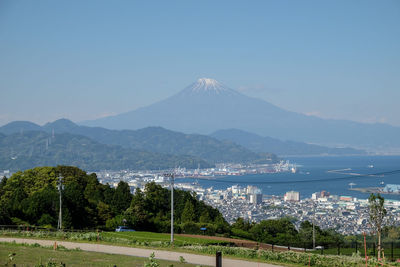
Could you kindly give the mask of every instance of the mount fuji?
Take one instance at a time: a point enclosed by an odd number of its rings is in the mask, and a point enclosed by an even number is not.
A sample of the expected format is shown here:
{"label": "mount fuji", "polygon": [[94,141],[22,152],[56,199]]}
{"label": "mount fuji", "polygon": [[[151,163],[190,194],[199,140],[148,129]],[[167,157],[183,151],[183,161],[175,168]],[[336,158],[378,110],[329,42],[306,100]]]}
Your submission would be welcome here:
{"label": "mount fuji", "polygon": [[324,119],[285,110],[265,101],[244,95],[223,85],[214,79],[202,78],[171,97],[145,107],[117,115],[80,123],[89,126],[98,126],[111,129],[138,129],[151,126],[159,126],[178,131],[189,133],[209,134],[222,129],[240,129],[260,135],[282,139],[335,146],[342,146],[347,145],[374,150],[396,147],[400,149],[400,128],[385,124],[369,124],[343,120]]}

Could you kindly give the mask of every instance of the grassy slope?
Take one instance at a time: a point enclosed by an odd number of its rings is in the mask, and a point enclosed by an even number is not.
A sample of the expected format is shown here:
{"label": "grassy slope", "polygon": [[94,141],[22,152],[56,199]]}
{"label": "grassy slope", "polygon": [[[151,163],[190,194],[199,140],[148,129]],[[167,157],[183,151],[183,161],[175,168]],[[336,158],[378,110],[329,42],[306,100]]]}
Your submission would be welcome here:
{"label": "grassy slope", "polygon": [[[310,257],[318,261],[310,266],[364,266],[363,258],[356,258],[341,256],[322,256],[302,253],[284,252],[283,253],[248,249],[225,247],[227,246],[203,246],[201,245],[215,244],[216,240],[175,235],[175,246],[171,247],[168,241],[171,235],[167,234],[144,232],[123,232],[121,233],[111,232],[98,233],[103,236],[101,243],[106,244],[127,246],[153,248],[156,250],[169,250],[187,252],[197,254],[202,254],[215,255],[215,249],[223,251],[224,257],[229,257],[242,259],[250,261],[257,261],[273,263],[285,266],[303,266],[308,264]],[[25,235],[33,232],[0,231],[0,236],[9,236],[29,238],[48,239],[55,239],[76,242],[81,242],[96,243],[97,233],[74,233],[65,239],[54,235],[61,234],[69,234],[71,233],[43,232],[44,235],[37,236],[38,232],[34,233],[30,236]],[[324,254],[332,253],[336,251],[325,250]],[[191,245],[195,245],[191,247],[186,247],[181,245]],[[371,264],[375,263],[372,258]],[[342,254],[346,250],[343,249]],[[320,253],[319,251],[314,253]]]}
{"label": "grassy slope", "polygon": [[[138,232],[104,232],[101,234],[105,237],[109,237],[122,238],[129,240],[145,241],[149,242],[158,241],[166,242],[170,241],[170,234],[160,233],[146,232],[142,232],[136,231]],[[174,241],[175,245],[179,246],[187,244],[187,245],[196,244],[202,245],[211,244],[225,244],[229,242],[224,241],[208,239],[190,237],[178,235],[174,235]]]}
{"label": "grassy slope", "polygon": [[[139,266],[143,267],[144,263],[148,261],[147,259],[138,257],[90,252],[60,249],[55,251],[50,248],[37,247],[12,244],[0,243],[0,265],[3,266],[7,263],[9,253],[16,253],[14,260],[10,263],[25,266],[33,266],[39,262],[46,263],[51,259],[55,262],[59,263],[61,262],[65,263],[67,267],[82,266],[112,266],[117,265],[118,267],[125,266],[133,267],[134,266]],[[186,264],[161,260],[157,260],[161,266],[168,266],[172,264],[176,267],[196,266],[191,264]]]}
{"label": "grassy slope", "polygon": [[[145,246],[145,247],[152,246],[158,247],[161,246],[169,246],[170,234],[149,232],[141,232],[137,231],[135,232],[99,232],[98,235],[101,243],[126,246],[130,246],[132,245],[136,247]],[[57,240],[61,240],[77,242],[97,242],[97,233],[93,232],[81,233],[71,233],[65,232],[65,233],[46,231],[35,232],[23,231],[16,231],[0,230],[0,236],[9,237],[24,237],[24,238]],[[228,244],[229,242],[219,240],[207,239],[175,235],[174,238],[174,242],[175,246],[192,245],[212,245],[210,244],[221,245]],[[164,243],[163,245],[157,243],[157,242]]]}

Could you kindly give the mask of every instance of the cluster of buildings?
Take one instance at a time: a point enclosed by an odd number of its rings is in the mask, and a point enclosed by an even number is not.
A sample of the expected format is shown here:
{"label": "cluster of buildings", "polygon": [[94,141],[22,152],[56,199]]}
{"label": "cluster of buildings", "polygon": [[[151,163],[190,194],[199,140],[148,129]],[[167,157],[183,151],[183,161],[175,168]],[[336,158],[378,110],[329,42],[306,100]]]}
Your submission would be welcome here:
{"label": "cluster of buildings", "polygon": [[[249,186],[233,185],[224,189],[205,188],[196,183],[182,183],[177,179],[174,187],[184,190],[195,192],[197,197],[213,207],[219,209],[229,223],[232,223],[239,217],[256,222],[263,220],[274,219],[289,217],[295,221],[295,225],[299,228],[302,221],[314,221],[317,225],[323,229],[331,228],[342,234],[349,235],[359,234],[372,231],[369,223],[368,200],[354,198],[350,196],[343,196],[333,195],[326,191],[316,192],[312,194],[311,198],[301,198],[300,193],[295,191],[289,191],[282,196],[269,196],[263,195],[260,189],[255,186],[247,185]],[[127,181],[133,193],[136,188],[144,188],[145,184],[153,181],[165,187],[170,187],[169,178],[163,176],[162,173],[152,172],[133,172],[129,171],[111,172],[97,172],[99,180],[103,183],[108,183],[113,186],[117,186],[118,182],[121,180]],[[395,225],[400,225],[400,201],[390,200],[386,199],[385,204],[390,222]]]}
{"label": "cluster of buildings", "polygon": [[398,184],[386,184],[386,185],[383,189],[382,191],[385,193],[394,194],[400,194],[400,185]]}
{"label": "cluster of buildings", "polygon": [[[275,173],[288,172],[297,173],[297,168],[296,164],[293,164],[288,161],[281,161],[277,163],[263,164],[237,164],[231,163],[217,164],[215,168],[201,169],[197,169],[175,168],[173,171],[176,178],[204,178],[202,179],[212,178],[220,176],[236,176],[252,174]],[[97,171],[96,174],[100,181],[107,182],[111,185],[117,183],[121,180],[128,182],[136,182],[137,179],[141,179],[146,182],[155,180],[157,181],[161,181],[165,178],[163,174],[168,171],[158,170],[160,171],[143,171],[125,170],[115,171],[106,170],[102,171]]]}
{"label": "cluster of buildings", "polygon": [[[241,217],[251,221],[258,222],[262,220],[275,219],[286,217],[294,219],[296,227],[300,227],[301,222],[306,221],[314,222],[323,229],[334,229],[341,234],[350,235],[366,233],[371,232],[371,227],[369,224],[369,205],[367,199],[359,199],[348,196],[343,196],[331,195],[325,191],[313,193],[311,198],[300,199],[300,192],[290,191],[283,196],[274,196],[264,197],[261,203],[253,204],[246,198],[229,197],[230,195],[220,191],[221,196],[226,196],[228,197],[212,198],[212,199],[205,197],[205,201],[209,204],[219,209],[226,218],[228,222],[233,223],[237,217]],[[391,225],[400,225],[400,201],[386,199],[385,206],[388,212],[387,219]],[[226,193],[232,189],[227,188]]]}

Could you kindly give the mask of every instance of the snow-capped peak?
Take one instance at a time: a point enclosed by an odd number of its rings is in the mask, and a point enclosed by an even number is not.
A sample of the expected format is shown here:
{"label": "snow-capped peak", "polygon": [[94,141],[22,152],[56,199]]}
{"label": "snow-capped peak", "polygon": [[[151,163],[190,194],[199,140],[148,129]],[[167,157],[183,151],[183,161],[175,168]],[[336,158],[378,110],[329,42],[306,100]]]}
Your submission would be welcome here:
{"label": "snow-capped peak", "polygon": [[217,81],[213,79],[209,78],[199,78],[196,83],[194,83],[191,87],[191,91],[194,92],[202,92],[217,93],[217,94],[222,92],[225,91],[229,90]]}
{"label": "snow-capped peak", "polygon": [[239,94],[235,91],[225,86],[216,80],[215,79],[207,78],[200,78],[194,83],[187,87],[182,91],[178,95],[185,96],[215,96],[219,95],[220,96],[237,95]]}
{"label": "snow-capped peak", "polygon": [[214,79],[208,78],[202,78],[198,79],[197,83],[201,84],[205,86],[213,86],[220,85],[219,82]]}

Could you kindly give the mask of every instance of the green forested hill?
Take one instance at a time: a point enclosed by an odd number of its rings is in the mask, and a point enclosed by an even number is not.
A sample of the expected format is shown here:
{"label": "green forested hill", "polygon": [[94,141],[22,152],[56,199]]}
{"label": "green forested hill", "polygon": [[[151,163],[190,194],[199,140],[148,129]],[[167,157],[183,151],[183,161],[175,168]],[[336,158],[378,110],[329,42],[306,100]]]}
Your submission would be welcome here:
{"label": "green forested hill", "polygon": [[43,129],[49,132],[55,131],[57,133],[70,133],[82,135],[101,143],[113,145],[119,145],[123,147],[160,153],[165,153],[175,155],[190,155],[201,158],[211,163],[226,162],[250,162],[273,157],[273,155],[261,154],[252,151],[230,141],[221,141],[215,138],[205,135],[195,134],[187,134],[170,130],[160,127],[149,127],[137,130],[111,130],[99,127],[90,127],[77,125],[71,121],[65,119],[61,119],[54,122],[44,125]]}
{"label": "green forested hill", "polygon": [[[138,230],[147,230],[159,232],[168,232],[170,221],[170,192],[155,183],[148,183],[143,191],[138,190],[135,195],[131,194],[128,184],[121,181],[115,189],[107,185],[100,184],[95,174],[89,174],[75,167],[63,166],[55,167],[39,167],[16,173],[10,178],[3,178],[0,183],[0,224],[22,224],[56,227],[59,208],[59,194],[57,188],[58,176],[62,176],[64,188],[62,193],[63,201],[62,211],[64,228],[82,229],[87,228],[106,228],[112,230],[118,225],[122,225],[124,219],[127,225]],[[177,230],[182,229],[199,231],[199,223],[220,232],[226,231],[229,226],[219,211],[198,200],[192,193],[187,191],[175,190],[175,219]]]}
{"label": "green forested hill", "polygon": [[102,144],[83,136],[76,135],[65,133],[52,135],[45,132],[30,132],[16,133],[6,136],[0,134],[0,168],[15,170],[27,169],[40,166],[72,165],[88,170],[113,169],[166,169],[178,166],[189,168],[197,168],[199,164],[203,167],[208,167],[213,166],[202,160],[192,156],[178,155],[171,155],[128,148],[123,148],[119,146]]}
{"label": "green forested hill", "polygon": [[[136,130],[111,130],[99,127],[90,127],[78,125],[66,119],[61,119],[50,123],[48,123],[42,127],[36,124],[41,130],[50,133],[55,132],[56,134],[63,133],[75,134],[87,137],[99,143],[111,145],[117,145],[126,148],[175,155],[188,155],[205,160],[210,163],[233,162],[237,163],[254,162],[259,162],[263,160],[276,161],[276,156],[269,153],[260,153],[254,152],[242,146],[230,141],[221,141],[215,138],[205,135],[193,134],[187,134],[169,130],[161,127],[152,127]],[[33,128],[32,123],[20,122],[13,122],[0,127],[0,132],[7,134],[12,133],[19,133]],[[201,167],[204,167],[201,163]]]}

